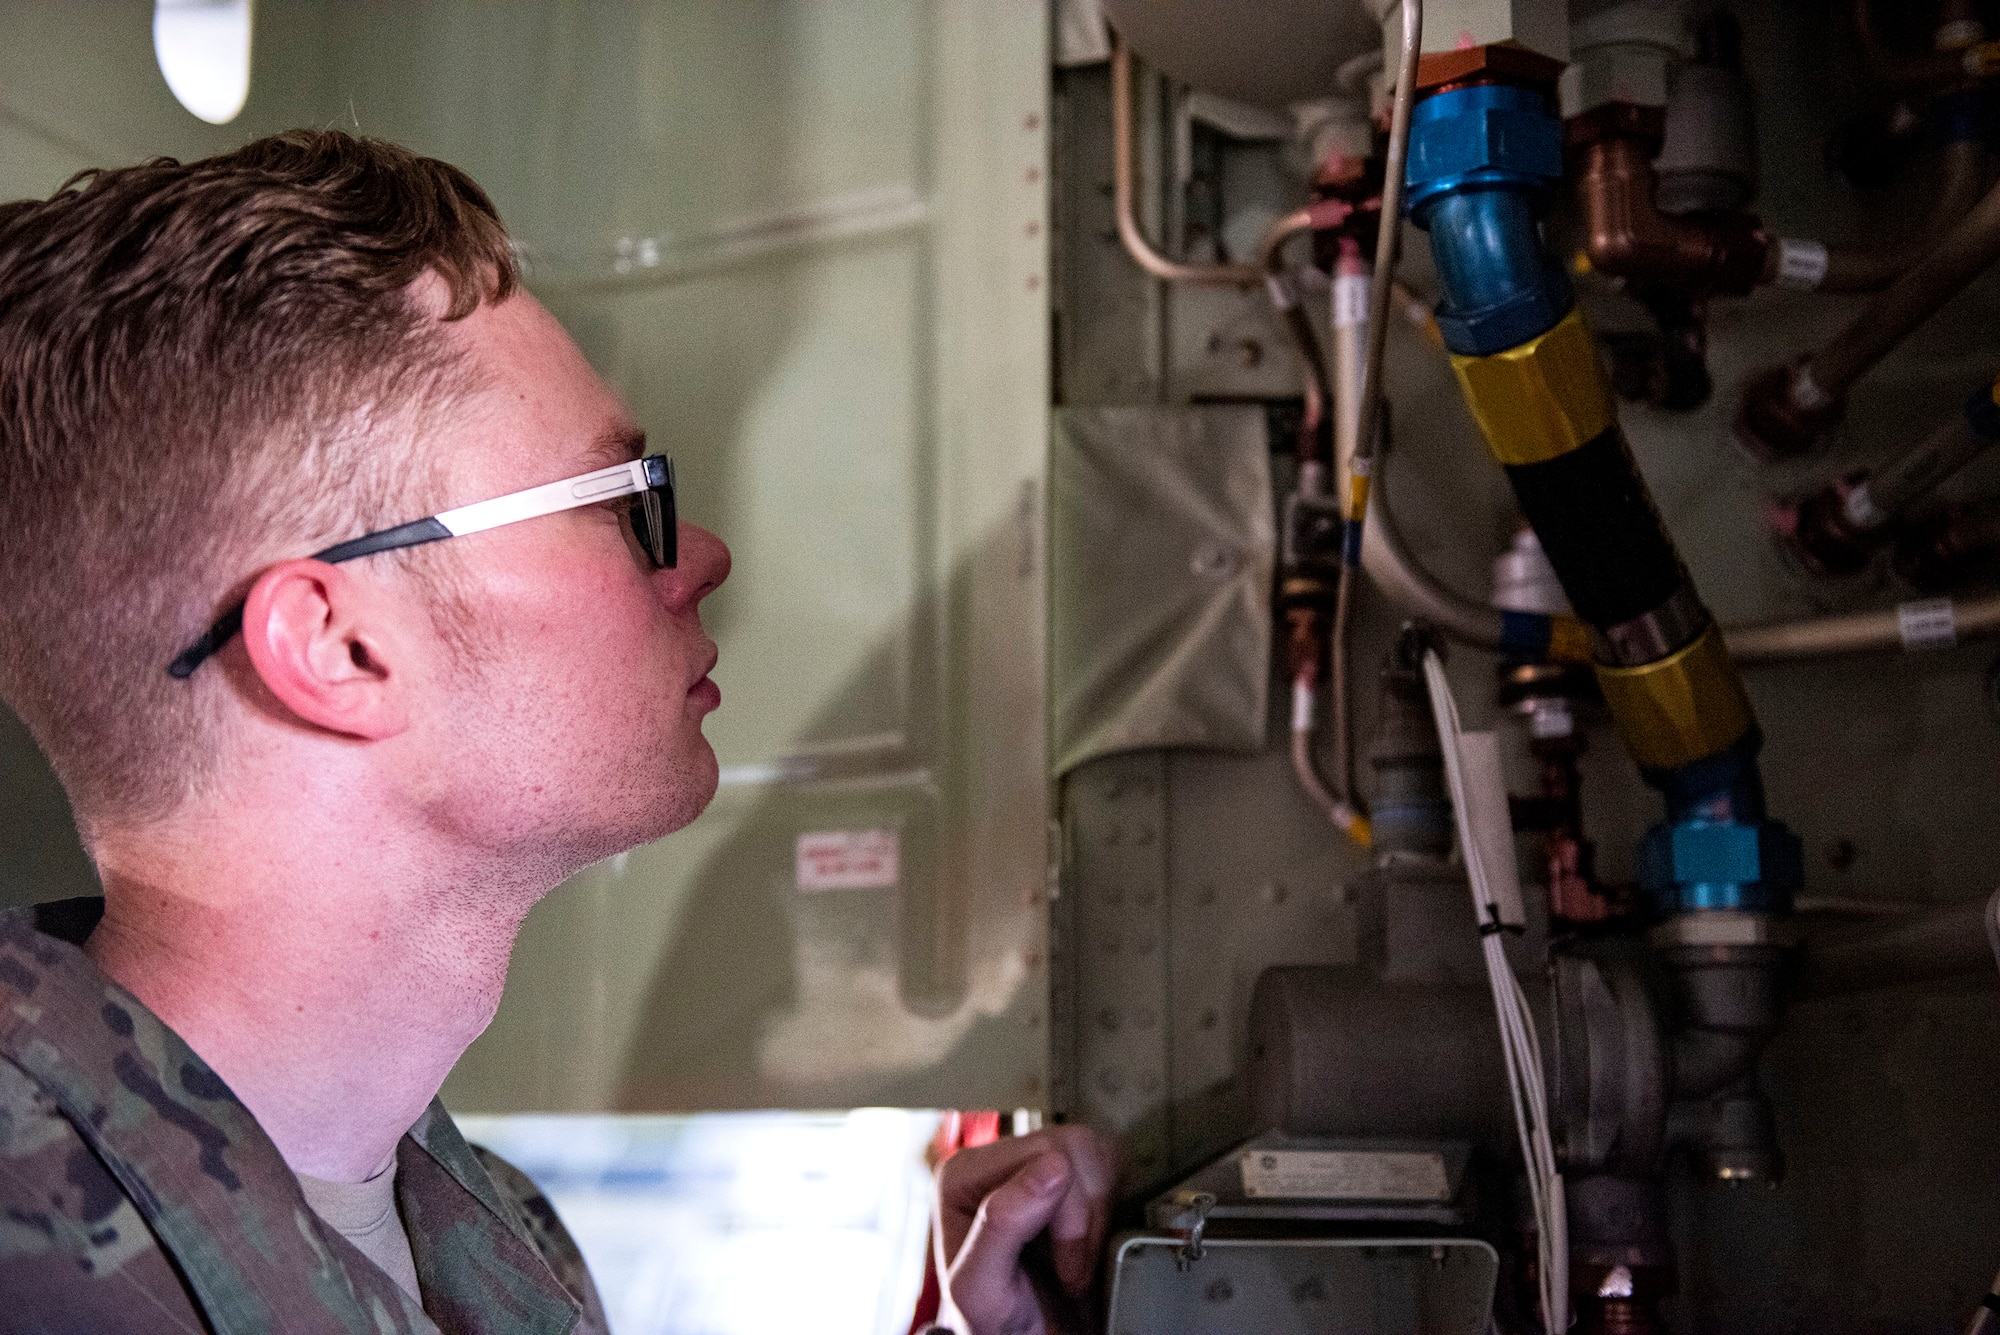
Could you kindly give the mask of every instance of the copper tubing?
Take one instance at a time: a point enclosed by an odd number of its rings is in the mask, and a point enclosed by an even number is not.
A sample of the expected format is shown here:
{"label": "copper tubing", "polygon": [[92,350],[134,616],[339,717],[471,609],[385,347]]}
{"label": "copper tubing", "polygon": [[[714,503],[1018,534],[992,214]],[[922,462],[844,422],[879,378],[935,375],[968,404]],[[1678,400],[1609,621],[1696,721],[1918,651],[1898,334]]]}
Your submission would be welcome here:
{"label": "copper tubing", "polygon": [[1805,366],[1811,383],[1823,397],[1838,402],[1854,383],[1948,301],[2000,259],[2000,187],[1995,187],[1926,255],[1874,299],[1848,327],[1812,354]]}
{"label": "copper tubing", "polygon": [[[1888,286],[1922,258],[1925,250],[1945,235],[1975,206],[1986,189],[1993,158],[1983,143],[1971,139],[1948,142],[1942,152],[1942,179],[1933,206],[1915,241],[1881,248],[1859,249],[1828,248],[1826,271],[1813,288],[1823,292],[1876,292]],[[1776,281],[1777,247],[1772,246],[1763,281]]]}
{"label": "copper tubing", "polygon": [[1280,322],[1305,368],[1302,383],[1304,410],[1298,438],[1298,462],[1302,470],[1310,463],[1320,471],[1307,475],[1317,487],[1327,461],[1322,447],[1322,431],[1332,399],[1325,358],[1310,318],[1294,296],[1285,290],[1282,252],[1286,240],[1313,229],[1316,219],[1312,209],[1304,207],[1284,216],[1269,230],[1260,247],[1259,268],[1264,272]]}
{"label": "copper tubing", "polygon": [[1577,194],[1583,218],[1586,254],[1594,270],[1617,277],[1735,295],[1748,294],[1764,273],[1770,247],[1753,216],[1731,215],[1696,220],[1661,214],[1655,204],[1657,177],[1651,160],[1659,147],[1658,112],[1614,103],[1571,122],[1577,166]]}
{"label": "copper tubing", "polygon": [[1257,266],[1238,263],[1187,263],[1170,259],[1156,251],[1138,226],[1135,203],[1137,190],[1132,103],[1132,55],[1122,39],[1114,31],[1111,64],[1112,85],[1111,89],[1115,222],[1123,246],[1143,271],[1165,282],[1247,287],[1256,283],[1261,275]]}

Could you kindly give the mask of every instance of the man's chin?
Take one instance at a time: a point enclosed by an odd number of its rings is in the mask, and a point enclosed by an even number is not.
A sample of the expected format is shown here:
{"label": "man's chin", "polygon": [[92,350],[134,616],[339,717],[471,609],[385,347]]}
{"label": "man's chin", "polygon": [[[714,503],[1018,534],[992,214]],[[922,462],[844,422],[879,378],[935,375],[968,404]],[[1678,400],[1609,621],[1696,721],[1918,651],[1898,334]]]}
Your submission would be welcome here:
{"label": "man's chin", "polygon": [[691,824],[713,800],[719,788],[719,762],[711,745],[697,731],[694,746],[681,763],[675,765],[666,781],[655,789],[656,800],[652,803],[647,831],[633,842],[635,846],[669,836]]}

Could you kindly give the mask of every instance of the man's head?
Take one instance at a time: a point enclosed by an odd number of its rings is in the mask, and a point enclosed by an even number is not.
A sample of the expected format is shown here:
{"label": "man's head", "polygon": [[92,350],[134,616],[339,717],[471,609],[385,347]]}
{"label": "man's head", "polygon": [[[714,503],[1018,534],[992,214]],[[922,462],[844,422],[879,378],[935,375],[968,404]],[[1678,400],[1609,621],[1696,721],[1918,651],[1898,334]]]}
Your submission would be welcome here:
{"label": "man's head", "polygon": [[[714,760],[698,730],[714,689],[700,684],[713,658],[695,607],[727,570],[719,542],[687,526],[678,570],[651,572],[612,509],[592,508],[336,568],[297,558],[346,538],[630,457],[641,437],[548,313],[521,293],[507,236],[487,196],[457,169],[382,143],[298,131],[185,167],[167,160],[80,177],[50,200],[0,206],[0,691],[48,753],[87,830],[141,826],[303,767],[349,793],[365,782],[385,801],[468,838],[529,846],[568,841],[557,862],[601,855],[689,820],[713,790]],[[165,665],[235,599],[246,599],[244,637],[183,682]]]}

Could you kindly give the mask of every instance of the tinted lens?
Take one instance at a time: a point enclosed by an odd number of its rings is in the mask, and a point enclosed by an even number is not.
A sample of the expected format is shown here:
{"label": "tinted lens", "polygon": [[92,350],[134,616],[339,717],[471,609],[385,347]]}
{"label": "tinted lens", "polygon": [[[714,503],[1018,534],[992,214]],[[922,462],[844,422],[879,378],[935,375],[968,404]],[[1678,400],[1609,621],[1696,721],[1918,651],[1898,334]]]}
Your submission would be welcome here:
{"label": "tinted lens", "polygon": [[670,461],[666,461],[663,480],[635,497],[629,511],[635,536],[656,569],[673,568],[677,563],[677,519],[674,500],[673,478]]}

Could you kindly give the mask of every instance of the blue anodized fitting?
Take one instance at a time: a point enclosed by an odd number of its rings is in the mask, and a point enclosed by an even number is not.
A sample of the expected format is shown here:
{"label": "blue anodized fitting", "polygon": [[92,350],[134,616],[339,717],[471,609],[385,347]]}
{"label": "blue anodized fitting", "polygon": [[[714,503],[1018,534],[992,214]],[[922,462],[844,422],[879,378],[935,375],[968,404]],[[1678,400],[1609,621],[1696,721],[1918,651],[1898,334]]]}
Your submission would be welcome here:
{"label": "blue anodized fitting", "polygon": [[1762,744],[1761,732],[1754,728],[1728,750],[1674,770],[1645,772],[1644,778],[1660,791],[1667,804],[1666,820],[1648,831],[1637,852],[1641,887],[1661,917],[1708,910],[1734,910],[1786,915],[1803,880],[1803,850],[1797,835],[1767,815],[1757,756]]}
{"label": "blue anodized fitting", "polygon": [[1569,311],[1572,298],[1567,278],[1542,245],[1536,216],[1563,175],[1560,125],[1546,97],[1535,90],[1509,85],[1479,85],[1439,92],[1420,101],[1413,112],[1407,170],[1407,209],[1414,222],[1429,233],[1442,294],[1436,316],[1447,348],[1461,355],[1484,356],[1503,351],[1549,330]]}
{"label": "blue anodized fitting", "polygon": [[1638,858],[1641,884],[1663,918],[1677,913],[1724,910],[1787,914],[1802,880],[1803,858],[1801,840],[1780,822],[1767,820],[1754,824],[1697,819],[1655,826],[1642,841]]}

